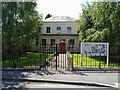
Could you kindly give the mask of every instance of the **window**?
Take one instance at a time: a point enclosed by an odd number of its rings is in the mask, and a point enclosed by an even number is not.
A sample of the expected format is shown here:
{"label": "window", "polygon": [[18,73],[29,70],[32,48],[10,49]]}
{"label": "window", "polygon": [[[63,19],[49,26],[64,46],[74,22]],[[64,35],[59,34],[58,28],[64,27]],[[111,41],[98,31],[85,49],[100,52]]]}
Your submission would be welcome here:
{"label": "window", "polygon": [[46,46],[46,39],[42,39],[41,45],[44,46]]}
{"label": "window", "polygon": [[46,27],[46,33],[50,33],[50,29],[52,29],[50,27]]}
{"label": "window", "polygon": [[70,46],[74,46],[75,44],[75,39],[70,39],[69,44]]}
{"label": "window", "polygon": [[60,34],[61,32],[61,27],[57,27],[57,34]]}
{"label": "window", "polygon": [[55,46],[55,39],[51,39],[51,46]]}
{"label": "window", "polygon": [[71,29],[73,29],[71,27],[67,27],[67,33],[71,33]]}

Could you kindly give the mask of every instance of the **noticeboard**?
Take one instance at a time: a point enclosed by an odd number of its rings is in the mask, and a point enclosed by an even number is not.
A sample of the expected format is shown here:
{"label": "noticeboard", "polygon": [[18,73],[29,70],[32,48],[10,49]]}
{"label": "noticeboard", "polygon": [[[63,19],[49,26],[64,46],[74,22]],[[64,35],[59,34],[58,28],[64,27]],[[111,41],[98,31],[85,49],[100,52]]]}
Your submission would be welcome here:
{"label": "noticeboard", "polygon": [[107,58],[107,64],[108,66],[109,52],[109,43],[102,43],[88,42],[82,42],[81,45],[81,63],[82,61],[82,57],[83,55],[88,56],[106,56]]}
{"label": "noticeboard", "polygon": [[83,42],[82,44],[81,42],[81,50],[82,48],[81,53],[82,55],[93,56],[107,56],[107,52],[108,46],[107,44],[109,43],[87,43]]}

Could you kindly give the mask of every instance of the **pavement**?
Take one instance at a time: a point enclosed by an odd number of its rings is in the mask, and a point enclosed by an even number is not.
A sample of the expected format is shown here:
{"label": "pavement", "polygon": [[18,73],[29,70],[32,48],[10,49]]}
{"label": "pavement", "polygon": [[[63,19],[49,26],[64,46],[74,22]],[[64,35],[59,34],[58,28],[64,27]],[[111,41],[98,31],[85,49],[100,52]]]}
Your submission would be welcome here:
{"label": "pavement", "polygon": [[25,70],[27,71],[17,70],[6,70],[2,71],[2,78],[3,82],[5,80],[11,81],[9,80],[23,81],[40,82],[57,83],[76,84],[74,85],[84,85],[99,86],[103,86],[115,88],[118,88],[120,83],[119,82],[120,73],[116,71],[117,72],[104,72],[100,71],[102,72],[96,71],[94,72],[90,71],[92,72],[78,71],[70,71],[60,70],[42,71],[36,70],[32,71],[34,70],[29,71]]}

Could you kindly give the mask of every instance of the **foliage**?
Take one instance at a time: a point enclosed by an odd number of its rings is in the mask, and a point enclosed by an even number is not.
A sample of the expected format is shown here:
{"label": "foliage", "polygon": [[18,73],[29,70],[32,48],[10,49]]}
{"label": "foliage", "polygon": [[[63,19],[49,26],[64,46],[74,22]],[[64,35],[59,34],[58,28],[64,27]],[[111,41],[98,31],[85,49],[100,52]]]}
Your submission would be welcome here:
{"label": "foliage", "polygon": [[27,50],[31,49],[33,45],[36,41],[37,38],[37,41],[40,35],[40,32],[39,27],[41,27],[42,23],[41,21],[42,17],[42,16],[38,14],[39,13],[35,10],[36,8],[36,4],[37,6],[36,2],[3,2],[2,5],[2,24],[3,30],[2,34],[3,40],[2,39],[3,49],[3,53],[6,53],[14,55],[15,54],[19,54],[24,52],[25,54],[27,51]]}
{"label": "foliage", "polygon": [[84,41],[85,43],[85,41],[94,42],[109,42],[111,45],[112,50],[117,49],[115,50],[119,49],[120,51],[120,48],[116,46],[119,46],[120,44],[120,21],[119,23],[120,17],[120,2],[94,2],[92,3],[88,3],[85,5],[83,5],[83,12],[80,16],[80,20],[79,18],[78,23],[77,29],[79,32],[80,42]]}

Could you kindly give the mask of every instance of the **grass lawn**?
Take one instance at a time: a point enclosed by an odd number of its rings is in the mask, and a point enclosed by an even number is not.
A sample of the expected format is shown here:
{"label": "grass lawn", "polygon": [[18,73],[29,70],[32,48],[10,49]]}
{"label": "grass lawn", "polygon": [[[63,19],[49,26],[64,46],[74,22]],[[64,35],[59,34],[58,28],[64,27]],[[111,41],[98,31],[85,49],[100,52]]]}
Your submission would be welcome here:
{"label": "grass lawn", "polygon": [[[3,60],[2,61],[2,66],[5,67],[13,67],[15,64],[15,66],[23,68],[23,67],[27,68],[28,66],[29,68],[32,67],[40,66],[38,65],[42,62],[40,61],[46,60],[52,56],[52,54],[37,53],[33,52],[29,52],[25,55],[22,55],[18,57],[11,58],[11,59],[6,56],[7,58]],[[81,67],[80,60],[80,54],[73,54],[73,59],[74,67],[78,67],[89,68],[99,68],[99,67],[103,68],[107,68],[106,61],[106,57],[101,57],[103,58],[99,57],[93,57],[83,56],[82,61],[82,65]],[[110,59],[109,62],[109,68],[116,68],[120,67],[120,61],[118,64],[118,61]]]}
{"label": "grass lawn", "polygon": [[[99,68],[99,67],[103,68],[107,68],[107,63],[106,65],[107,62],[106,57],[95,57],[83,56],[82,59],[82,65],[81,67],[80,60],[80,54],[73,54],[73,57],[74,67],[79,67],[92,68]],[[113,68],[117,68],[120,67],[120,62],[118,65],[118,61],[114,62],[116,61],[114,60],[109,59],[109,67]]]}
{"label": "grass lawn", "polygon": [[18,57],[15,58],[2,60],[2,66],[7,67],[12,67],[14,64],[18,67],[30,67],[39,66],[40,62],[43,60],[45,60],[51,56],[53,54],[48,54],[47,56],[44,54],[32,52],[28,52],[26,55],[22,55]]}

